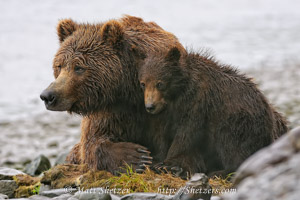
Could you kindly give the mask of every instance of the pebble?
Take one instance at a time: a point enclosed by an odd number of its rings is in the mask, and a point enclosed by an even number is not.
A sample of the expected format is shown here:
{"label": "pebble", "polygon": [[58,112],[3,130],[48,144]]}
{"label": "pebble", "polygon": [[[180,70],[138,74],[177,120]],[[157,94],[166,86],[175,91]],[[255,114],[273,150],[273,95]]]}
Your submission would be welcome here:
{"label": "pebble", "polygon": [[0,180],[13,180],[13,176],[21,174],[25,174],[24,173],[18,170],[4,167],[0,167]]}
{"label": "pebble", "polygon": [[4,194],[1,194],[0,192],[0,200],[8,199],[8,196]]}
{"label": "pebble", "polygon": [[49,197],[51,198],[60,196],[67,193],[68,191],[67,192],[65,188],[61,188],[63,189],[56,189],[45,191],[40,192],[40,195],[43,196]]}
{"label": "pebble", "polygon": [[0,193],[6,195],[10,198],[14,197],[14,192],[17,188],[18,187],[15,181],[11,180],[1,180],[0,183]]}
{"label": "pebble", "polygon": [[52,200],[67,200],[72,197],[74,196],[71,194],[64,194],[62,195],[61,195],[57,197],[52,198]]}
{"label": "pebble", "polygon": [[49,200],[52,199],[44,196],[39,195],[36,195],[29,197],[29,200]]}
{"label": "pebble", "polygon": [[121,196],[121,200],[170,200],[174,197],[172,196],[168,196],[160,194],[154,193],[133,193],[131,194],[126,195],[122,197]]}
{"label": "pebble", "polygon": [[221,200],[221,197],[217,196],[212,196],[210,200]]}
{"label": "pebble", "polygon": [[[205,174],[201,173],[195,173],[191,178],[186,184],[185,187],[181,188],[175,195],[173,199],[176,200],[192,200],[197,199],[210,200],[212,193],[212,188],[209,184],[209,180],[207,176]],[[196,192],[191,192],[194,191]]]}
{"label": "pebble", "polygon": [[96,191],[97,192],[78,192],[70,199],[68,200],[74,200],[72,199],[81,200],[110,200],[112,199],[110,195],[108,194],[103,194]]}

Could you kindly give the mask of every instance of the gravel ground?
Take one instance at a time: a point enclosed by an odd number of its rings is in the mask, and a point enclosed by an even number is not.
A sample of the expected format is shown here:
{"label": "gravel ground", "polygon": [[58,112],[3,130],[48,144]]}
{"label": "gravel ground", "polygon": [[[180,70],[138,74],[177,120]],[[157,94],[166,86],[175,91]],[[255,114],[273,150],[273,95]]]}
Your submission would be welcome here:
{"label": "gravel ground", "polygon": [[255,82],[258,83],[259,88],[261,89],[268,98],[271,103],[282,113],[285,115],[290,123],[289,126],[293,128],[300,125],[300,70],[300,62],[290,61],[292,62],[287,62],[284,66],[272,68],[272,66],[268,66],[267,63],[260,67],[256,69],[248,70],[247,74],[253,77]]}
{"label": "gravel ground", "polygon": [[0,142],[1,149],[0,150],[0,166],[4,166],[22,169],[26,163],[38,156],[39,154],[43,154],[49,158],[53,165],[57,156],[61,153],[70,150],[75,143],[79,141],[80,133],[80,117],[76,116],[72,116],[66,113],[58,113],[45,111],[45,113],[39,114],[33,117],[24,119],[20,119],[8,122],[4,122],[0,124],[0,131],[1,135]]}

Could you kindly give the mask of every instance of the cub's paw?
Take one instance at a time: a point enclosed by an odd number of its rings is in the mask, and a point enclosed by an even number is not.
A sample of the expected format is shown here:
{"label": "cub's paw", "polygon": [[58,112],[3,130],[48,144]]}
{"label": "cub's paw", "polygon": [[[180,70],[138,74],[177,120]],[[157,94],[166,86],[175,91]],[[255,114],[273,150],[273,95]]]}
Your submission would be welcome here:
{"label": "cub's paw", "polygon": [[150,151],[147,150],[147,148],[137,144],[124,142],[119,142],[121,143],[114,143],[113,148],[114,156],[115,156],[117,160],[119,160],[121,166],[128,165],[134,169],[137,173],[141,173],[145,171],[146,167],[149,167],[152,163],[153,158],[150,155]]}
{"label": "cub's paw", "polygon": [[184,168],[180,166],[175,164],[175,163],[173,164],[169,162],[162,162],[155,164],[151,169],[153,170],[157,173],[170,173],[177,177],[182,177],[180,178],[187,179],[188,177],[188,171],[184,169]]}

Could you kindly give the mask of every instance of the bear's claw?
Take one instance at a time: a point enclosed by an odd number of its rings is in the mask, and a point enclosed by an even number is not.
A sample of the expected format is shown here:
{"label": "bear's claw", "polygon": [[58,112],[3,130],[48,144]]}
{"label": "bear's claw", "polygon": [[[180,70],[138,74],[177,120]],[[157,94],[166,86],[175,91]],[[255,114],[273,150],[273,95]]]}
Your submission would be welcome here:
{"label": "bear's claw", "polygon": [[153,160],[153,157],[147,156],[142,155],[141,157],[142,159]]}
{"label": "bear's claw", "polygon": [[139,148],[136,150],[140,153],[143,153],[150,154],[151,152],[144,149]]}
{"label": "bear's claw", "polygon": [[136,166],[135,171],[138,173],[143,173],[145,171],[146,167],[148,167],[153,164],[152,163],[153,157],[150,156],[150,154],[151,152],[146,149],[142,148],[137,148],[136,150],[137,152],[143,154],[139,156],[139,160],[137,164],[136,162]]}
{"label": "bear's claw", "polygon": [[167,165],[163,162],[159,162],[161,163],[158,163],[152,167],[153,170],[158,173],[167,173],[171,172],[174,176],[184,178],[186,178],[186,173],[182,167],[176,166],[171,166]]}

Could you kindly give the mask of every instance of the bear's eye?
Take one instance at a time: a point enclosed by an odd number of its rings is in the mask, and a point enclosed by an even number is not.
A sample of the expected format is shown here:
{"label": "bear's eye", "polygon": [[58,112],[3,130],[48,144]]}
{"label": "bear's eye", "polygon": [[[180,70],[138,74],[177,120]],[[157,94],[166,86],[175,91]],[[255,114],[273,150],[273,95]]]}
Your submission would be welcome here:
{"label": "bear's eye", "polygon": [[157,90],[158,89],[162,89],[163,87],[163,83],[162,82],[158,82],[156,85]]}
{"label": "bear's eye", "polygon": [[86,69],[80,66],[75,66],[74,71],[78,74],[80,74],[84,72],[85,70]]}
{"label": "bear's eye", "polygon": [[143,89],[145,89],[145,83],[140,83],[140,87]]}
{"label": "bear's eye", "polygon": [[59,73],[61,70],[61,65],[59,65],[57,67]]}

